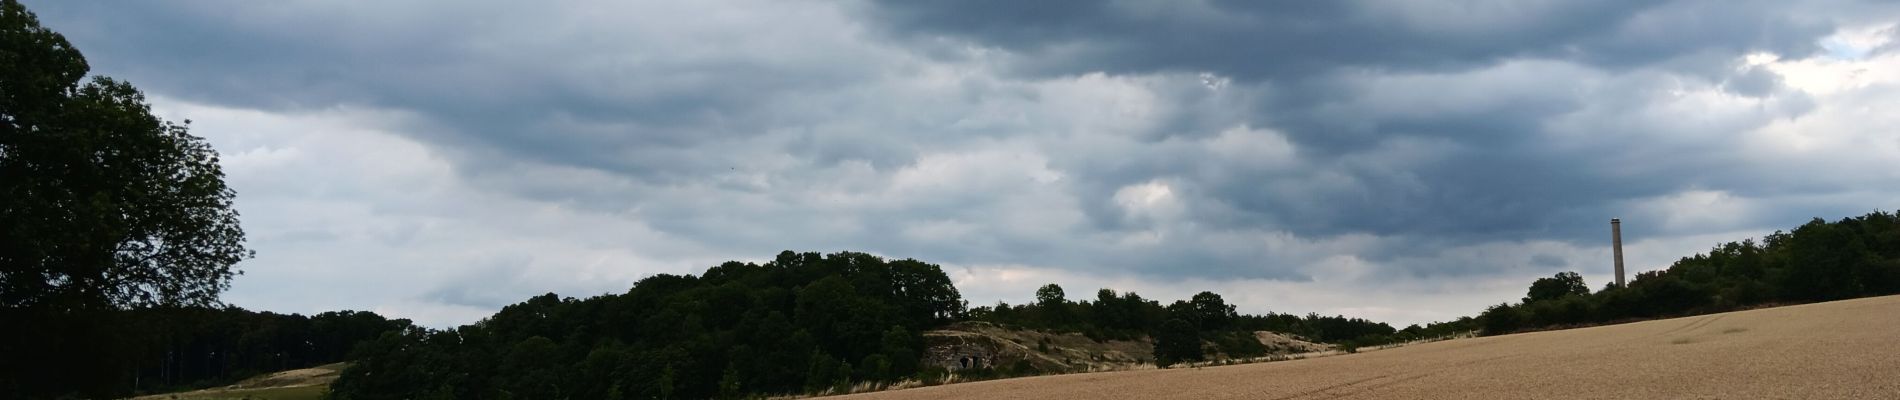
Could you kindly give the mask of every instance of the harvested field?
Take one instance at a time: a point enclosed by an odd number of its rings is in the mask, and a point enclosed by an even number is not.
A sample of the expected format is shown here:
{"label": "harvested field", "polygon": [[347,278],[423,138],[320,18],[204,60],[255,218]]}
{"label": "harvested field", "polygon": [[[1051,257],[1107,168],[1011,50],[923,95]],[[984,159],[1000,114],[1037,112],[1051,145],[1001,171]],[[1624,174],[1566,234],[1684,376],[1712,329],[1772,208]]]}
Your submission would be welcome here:
{"label": "harvested field", "polygon": [[251,378],[229,386],[184,392],[135,397],[131,400],[222,400],[226,399],[261,400],[314,400],[323,398],[327,392],[329,384],[336,380],[341,370],[348,365],[344,363],[336,363],[309,368],[276,372]]}
{"label": "harvested field", "polygon": [[1900,398],[1900,296],[1888,296],[1578,329],[1443,341],[1357,354],[1280,362],[1194,369],[1146,370],[1021,378],[860,394],[844,397],[872,399],[1312,399],[1325,398],[1394,399],[1661,398],[1760,398],[1855,399]]}

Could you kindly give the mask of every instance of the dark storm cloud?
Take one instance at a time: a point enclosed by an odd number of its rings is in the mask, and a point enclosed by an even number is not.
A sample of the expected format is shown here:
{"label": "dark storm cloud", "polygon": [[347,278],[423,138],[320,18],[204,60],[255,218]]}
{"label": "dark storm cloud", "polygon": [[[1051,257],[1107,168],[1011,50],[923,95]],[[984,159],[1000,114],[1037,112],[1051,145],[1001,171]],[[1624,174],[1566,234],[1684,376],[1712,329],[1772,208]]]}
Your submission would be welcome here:
{"label": "dark storm cloud", "polygon": [[1547,267],[1559,268],[1568,266],[1569,263],[1564,259],[1557,256],[1545,254],[1541,254],[1530,257],[1530,263],[1538,266]]}
{"label": "dark storm cloud", "polygon": [[[1437,74],[1454,76],[1515,59],[1555,60],[1615,70],[1689,59],[1727,59],[1757,49],[1801,57],[1833,27],[1793,16],[1773,2],[1605,2],[1457,3],[1434,6],[1368,2],[1215,2],[1162,5],[1138,2],[903,2],[875,4],[868,14],[884,29],[910,35],[950,35],[1019,53],[1011,59],[1046,74],[1208,72],[1241,80],[1230,89],[1262,93],[1248,115],[1208,115],[1196,94],[1173,94],[1181,109],[1144,134],[1150,144],[1171,137],[1202,138],[1235,123],[1252,123],[1282,129],[1303,154],[1337,177],[1234,173],[1193,184],[1238,210],[1239,223],[1267,222],[1310,234],[1437,232],[1486,236],[1548,235],[1559,217],[1598,215],[1607,200],[1659,194],[1680,186],[1678,181],[1633,181],[1584,167],[1596,153],[1545,149],[1540,129],[1552,117],[1576,112],[1590,102],[1619,101],[1645,105],[1640,86],[1609,87],[1587,99],[1576,96],[1578,68],[1523,72],[1549,74],[1489,89],[1496,100],[1457,110],[1411,113],[1372,110],[1390,96],[1413,96],[1496,80],[1483,75],[1429,82]],[[227,104],[283,108],[354,103],[416,111],[431,125],[415,133],[475,153],[464,169],[479,174],[517,160],[597,169],[659,183],[695,182],[742,162],[710,151],[726,141],[790,130],[779,149],[819,166],[864,159],[885,170],[910,163],[918,145],[958,139],[924,139],[902,132],[850,135],[851,127],[814,126],[821,117],[792,115],[782,103],[863,86],[877,61],[761,64],[758,59],[718,57],[680,61],[694,44],[654,42],[615,47],[612,31],[524,38],[494,37],[538,33],[486,15],[435,7],[402,7],[377,16],[224,3],[176,5],[83,3],[68,13],[94,16],[73,33],[150,38],[93,52],[142,62],[108,63],[154,90]],[[1067,160],[1082,197],[1105,198],[1122,186],[1198,168],[1193,160],[1135,156],[1099,166],[1095,158]],[[1386,148],[1420,143],[1441,148],[1441,160],[1413,165],[1389,165],[1382,159],[1418,150]],[[1096,226],[1120,228],[1106,202],[1085,203]],[[1757,75],[1742,75],[1728,85],[1755,94],[1772,88]],[[1339,179],[1350,188],[1330,192],[1302,187],[1301,180]],[[1377,82],[1393,74],[1417,74],[1428,82]],[[876,122],[861,129],[941,129]],[[552,199],[574,195],[527,190]],[[187,73],[210,67],[216,74]]]}
{"label": "dark storm cloud", "polygon": [[74,2],[36,7],[71,37],[90,44],[88,52],[102,72],[131,79],[147,90],[214,104],[282,110],[322,108],[345,104],[406,110],[423,115],[427,124],[412,132],[469,151],[546,163],[575,165],[661,179],[692,180],[703,171],[726,166],[686,154],[702,143],[761,133],[783,118],[768,103],[804,91],[849,87],[867,71],[853,63],[769,64],[743,57],[695,56],[706,43],[672,43],[635,31],[615,29],[568,31],[532,17],[571,18],[580,12],[537,12],[541,8],[497,3],[461,6],[418,3],[385,7],[360,4],[214,2],[162,3]]}
{"label": "dark storm cloud", "polygon": [[[1729,156],[1679,147],[1671,173],[1633,177],[1605,173],[1606,152],[1662,157],[1663,152],[1618,148],[1618,131],[1589,148],[1552,148],[1545,128],[1550,120],[1600,104],[1652,105],[1660,81],[1598,84],[1585,81],[1627,71],[1658,70],[1715,80],[1742,95],[1764,96],[1778,87],[1773,75],[1755,70],[1732,76],[1733,59],[1760,50],[1798,58],[1816,53],[1818,39],[1835,31],[1833,21],[1815,18],[1815,12],[1865,8],[1860,2],[1815,3],[1690,1],[1534,2],[1192,2],[1161,5],[1139,2],[996,2],[878,2],[869,12],[885,29],[913,39],[946,36],[1023,53],[1019,66],[1034,74],[1189,72],[1211,71],[1267,93],[1252,122],[1283,129],[1309,158],[1334,159],[1377,154],[1397,136],[1442,146],[1447,153],[1435,162],[1383,171],[1380,159],[1342,166],[1355,189],[1331,193],[1288,186],[1284,177],[1254,175],[1202,182],[1212,194],[1241,210],[1240,225],[1272,220],[1296,231],[1323,234],[1358,232],[1471,235],[1474,241],[1526,236],[1575,238],[1594,231],[1584,223],[1614,212],[1614,201],[1665,194],[1689,184],[1718,184],[1761,171],[1735,167]],[[1463,109],[1436,110],[1427,101],[1403,105],[1424,109],[1417,113],[1379,111],[1383,98],[1489,91],[1442,101],[1474,104]],[[1749,129],[1746,125],[1676,127],[1706,131],[1656,133],[1706,138],[1725,129]],[[1536,59],[1562,68],[1526,68],[1513,77],[1510,63]],[[1395,74],[1423,77],[1425,82],[1378,82]],[[1798,108],[1764,113],[1764,118],[1799,116]],[[1500,77],[1471,72],[1504,68]],[[1249,214],[1270,214],[1270,218],[1243,218]]]}
{"label": "dark storm cloud", "polygon": [[1459,70],[1519,57],[1571,60],[1619,68],[1655,63],[1704,52],[1732,53],[1760,49],[1798,56],[1818,49],[1811,39],[1829,32],[1827,24],[1787,14],[1788,10],[1814,6],[1765,1],[1479,1],[1419,2],[1352,1],[1198,1],[1159,3],[1138,1],[986,1],[877,1],[870,13],[889,30],[907,36],[949,35],[1044,57],[1029,57],[1023,66],[1037,73],[1207,71],[1249,79],[1291,78],[1349,68],[1409,71]]}

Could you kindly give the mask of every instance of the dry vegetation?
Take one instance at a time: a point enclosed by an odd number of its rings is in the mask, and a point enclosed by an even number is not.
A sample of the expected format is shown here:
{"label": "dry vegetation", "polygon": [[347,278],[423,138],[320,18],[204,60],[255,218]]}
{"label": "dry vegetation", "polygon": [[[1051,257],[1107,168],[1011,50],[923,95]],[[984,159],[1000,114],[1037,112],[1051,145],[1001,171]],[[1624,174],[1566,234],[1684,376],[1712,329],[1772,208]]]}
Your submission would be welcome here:
{"label": "dry vegetation", "polygon": [[977,398],[990,399],[1092,399],[1096,398],[1263,399],[1351,398],[1368,399],[1676,398],[1900,398],[1900,332],[1900,296],[1888,296],[1578,329],[1443,341],[1356,354],[1293,361],[1190,369],[1143,370],[1021,378],[860,394],[846,397],[885,399]]}
{"label": "dry vegetation", "polygon": [[1145,341],[1126,341],[1114,340],[1097,342],[1076,333],[1060,334],[1026,330],[1005,329],[986,322],[961,322],[945,329],[925,332],[926,344],[939,345],[953,343],[966,346],[979,346],[989,349],[1005,362],[1016,360],[1027,360],[1041,369],[1056,371],[1125,369],[1125,365],[1137,364],[1153,358],[1151,344]]}
{"label": "dry vegetation", "polygon": [[172,399],[187,400],[239,399],[256,400],[312,400],[321,399],[327,391],[329,384],[335,380],[346,364],[336,363],[311,368],[283,371],[251,378],[229,386],[185,392],[136,397],[132,400],[168,400]]}
{"label": "dry vegetation", "polygon": [[[1054,333],[1031,330],[1003,328],[991,323],[970,321],[957,323],[943,329],[924,332],[926,344],[933,347],[950,345],[979,346],[996,355],[1002,364],[1025,359],[1040,370],[1052,372],[1107,371],[1153,368],[1153,344],[1149,339],[1096,341],[1078,333]],[[1324,354],[1333,350],[1331,346],[1310,342],[1274,332],[1258,331],[1255,336],[1268,350],[1269,357],[1261,357],[1262,360]],[[1215,361],[1228,359],[1224,354],[1209,354]]]}

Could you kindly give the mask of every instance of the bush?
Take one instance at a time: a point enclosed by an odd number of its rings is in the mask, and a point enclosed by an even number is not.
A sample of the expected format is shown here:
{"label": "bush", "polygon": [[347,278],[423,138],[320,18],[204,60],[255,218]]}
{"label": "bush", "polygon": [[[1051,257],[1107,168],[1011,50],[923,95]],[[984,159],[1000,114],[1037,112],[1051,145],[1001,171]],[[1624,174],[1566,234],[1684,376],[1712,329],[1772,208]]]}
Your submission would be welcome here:
{"label": "bush", "polygon": [[1478,317],[1482,322],[1483,335],[1499,335],[1514,332],[1522,328],[1525,319],[1521,310],[1507,303],[1502,303],[1489,308]]}

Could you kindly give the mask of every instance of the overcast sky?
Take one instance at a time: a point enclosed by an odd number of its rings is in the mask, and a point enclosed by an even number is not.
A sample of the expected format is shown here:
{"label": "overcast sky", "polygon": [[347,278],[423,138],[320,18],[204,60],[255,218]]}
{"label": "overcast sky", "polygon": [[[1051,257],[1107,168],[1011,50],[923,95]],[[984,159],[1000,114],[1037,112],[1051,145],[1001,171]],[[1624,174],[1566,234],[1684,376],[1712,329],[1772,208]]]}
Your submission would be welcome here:
{"label": "overcast sky", "polygon": [[244,262],[225,300],[250,309],[308,313],[339,309],[371,310],[437,327],[473,322],[504,306],[547,291],[577,297],[624,291],[636,280],[656,273],[695,273],[724,260],[766,261],[779,251],[859,251],[942,264],[972,305],[1029,301],[1036,286],[1056,282],[1081,299],[1103,286],[1169,300],[1213,289],[1244,311],[1339,314],[1404,324],[1450,319],[1521,297],[1530,280],[1562,271],[1580,271],[1594,289],[1610,278],[1608,218],[1621,217],[1632,270],[1660,269],[1676,258],[1820,217],[1836,219],[1900,205],[1900,4],[1874,1],[1553,1],[1539,0],[1369,1],[571,1],[28,1],[28,6],[85,52],[95,73],[130,80],[166,119],[187,120],[220,151],[255,258]]}

